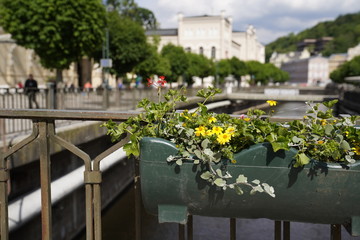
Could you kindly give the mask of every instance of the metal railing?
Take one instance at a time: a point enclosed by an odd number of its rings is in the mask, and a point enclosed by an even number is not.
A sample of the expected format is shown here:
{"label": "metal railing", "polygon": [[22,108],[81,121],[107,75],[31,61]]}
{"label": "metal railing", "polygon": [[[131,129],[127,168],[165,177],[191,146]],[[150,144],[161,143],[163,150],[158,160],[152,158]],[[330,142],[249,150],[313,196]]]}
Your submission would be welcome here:
{"label": "metal railing", "polygon": [[[123,140],[108,149],[91,160],[89,155],[70,142],[66,141],[55,133],[55,120],[100,121],[105,121],[109,119],[121,122],[138,113],[98,111],[40,110],[0,110],[0,119],[8,118],[11,119],[26,119],[32,121],[32,132],[29,136],[10,148],[0,152],[0,236],[2,240],[9,240],[8,211],[8,183],[9,179],[8,158],[36,140],[39,142],[40,164],[41,202],[42,240],[48,240],[52,239],[52,215],[50,161],[50,149],[53,144],[58,144],[83,160],[85,167],[83,184],[85,185],[86,232],[86,240],[101,240],[102,236],[101,221],[101,191],[102,173],[100,170],[100,163],[104,158],[123,146],[129,140],[129,136],[124,136]],[[136,194],[135,198],[136,204],[136,240],[141,239],[140,212],[141,207],[139,187],[139,176],[137,170],[134,175]],[[275,221],[274,227],[275,231],[275,239],[290,239],[290,222]],[[179,239],[193,239],[193,225],[192,216],[190,216],[186,226],[179,224]],[[341,225],[331,225],[331,239],[341,239]],[[230,221],[230,239],[235,239],[236,235],[236,219],[232,218]]]}

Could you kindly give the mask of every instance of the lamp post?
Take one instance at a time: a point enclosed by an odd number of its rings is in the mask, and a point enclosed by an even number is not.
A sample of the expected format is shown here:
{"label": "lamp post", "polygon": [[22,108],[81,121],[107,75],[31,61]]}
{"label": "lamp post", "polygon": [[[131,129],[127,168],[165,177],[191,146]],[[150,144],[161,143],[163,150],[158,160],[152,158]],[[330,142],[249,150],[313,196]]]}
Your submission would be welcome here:
{"label": "lamp post", "polygon": [[[108,85],[109,85],[108,81],[108,76],[109,70],[112,66],[112,59],[110,59],[109,42],[109,31],[108,27],[106,27],[105,32],[105,41],[103,45],[102,52],[102,58],[100,62],[102,69],[102,78],[103,84],[102,82],[103,90],[103,108],[106,109],[109,107],[109,100]],[[106,7],[107,12],[108,12],[112,11],[112,7],[110,6],[105,5]]]}

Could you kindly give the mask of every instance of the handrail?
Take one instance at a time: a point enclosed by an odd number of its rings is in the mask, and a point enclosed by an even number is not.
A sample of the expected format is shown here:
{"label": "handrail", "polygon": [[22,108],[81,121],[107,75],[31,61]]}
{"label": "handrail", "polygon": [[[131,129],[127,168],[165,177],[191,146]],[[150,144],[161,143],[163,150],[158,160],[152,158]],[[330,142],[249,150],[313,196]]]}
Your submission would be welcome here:
{"label": "handrail", "polygon": [[0,239],[5,240],[9,240],[8,195],[8,183],[9,179],[8,158],[29,144],[34,144],[34,140],[37,139],[39,144],[40,162],[41,202],[42,236],[42,240],[48,240],[52,239],[52,211],[51,207],[52,203],[51,191],[50,150],[52,144],[57,144],[63,147],[82,159],[85,165],[83,183],[85,185],[86,205],[86,232],[87,240],[101,240],[101,189],[102,173],[100,170],[100,162],[112,153],[116,151],[130,140],[125,135],[123,140],[98,155],[95,159],[91,159],[88,154],[83,151],[73,144],[58,136],[55,131],[55,120],[105,121],[109,119],[116,121],[124,121],[130,117],[139,114],[136,112],[125,112],[91,111],[57,110],[21,109],[0,109],[0,119],[4,118],[17,119],[29,119],[33,121],[33,133],[28,137],[8,149],[0,151]]}

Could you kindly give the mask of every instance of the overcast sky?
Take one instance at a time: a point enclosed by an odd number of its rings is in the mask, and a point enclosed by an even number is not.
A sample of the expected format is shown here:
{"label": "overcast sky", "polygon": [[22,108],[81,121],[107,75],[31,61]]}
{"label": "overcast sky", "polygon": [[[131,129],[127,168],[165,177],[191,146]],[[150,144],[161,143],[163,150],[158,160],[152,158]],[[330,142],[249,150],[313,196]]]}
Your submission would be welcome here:
{"label": "overcast sky", "polygon": [[210,15],[220,15],[221,10],[225,10],[225,15],[233,17],[233,30],[240,31],[244,31],[250,23],[256,28],[259,41],[265,44],[269,43],[277,38],[288,34],[292,32],[296,33],[305,29],[313,26],[319,22],[329,20],[334,20],[337,16],[360,11],[360,0],[134,0],[138,5],[152,11],[155,15],[159,23],[161,28],[177,28],[177,13],[182,12],[185,16],[195,16],[207,14]]}

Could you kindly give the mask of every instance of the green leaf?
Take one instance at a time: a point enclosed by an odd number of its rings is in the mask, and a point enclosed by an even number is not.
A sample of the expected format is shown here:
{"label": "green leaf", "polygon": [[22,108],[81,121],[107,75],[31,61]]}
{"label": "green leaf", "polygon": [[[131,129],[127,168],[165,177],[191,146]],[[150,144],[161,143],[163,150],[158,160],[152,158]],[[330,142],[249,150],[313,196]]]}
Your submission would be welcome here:
{"label": "green leaf", "polygon": [[236,183],[247,183],[247,177],[245,177],[245,176],[241,174],[241,176],[240,174],[236,180]]}
{"label": "green leaf", "polygon": [[340,147],[345,150],[351,150],[351,148],[349,144],[346,140],[344,140],[340,143]]}
{"label": "green leaf", "polygon": [[218,175],[218,176],[222,178],[223,176],[221,169],[217,169],[216,172]]}
{"label": "green leaf", "polygon": [[139,155],[139,150],[138,145],[134,142],[128,142],[130,143],[126,143],[123,147],[124,152],[125,151],[127,156],[134,155],[136,157],[140,156]]}
{"label": "green leaf", "polygon": [[331,135],[331,134],[334,129],[333,125],[327,124],[325,127],[325,134],[327,135]]}
{"label": "green leaf", "polygon": [[261,183],[260,182],[258,179],[256,179],[252,181],[252,183],[257,184],[257,185]]}
{"label": "green leaf", "polygon": [[177,165],[181,166],[183,162],[182,159],[178,159],[176,162]]}
{"label": "green leaf", "polygon": [[305,155],[304,153],[299,153],[301,154],[296,155],[296,160],[297,158],[296,164],[295,162],[294,167],[300,167],[309,163],[310,159],[310,158]]}
{"label": "green leaf", "polygon": [[208,180],[213,177],[213,174],[211,173],[212,172],[206,171],[200,175],[201,178],[205,180]]}
{"label": "green leaf", "polygon": [[234,188],[235,190],[238,195],[242,195],[244,193],[243,190],[238,186],[236,184]]}
{"label": "green leaf", "polygon": [[225,180],[221,178],[217,178],[217,180],[216,178],[214,182],[215,184],[216,185],[220,187],[222,187],[226,185],[226,181]]}
{"label": "green leaf", "polygon": [[204,149],[208,148],[208,147],[210,143],[209,139],[204,139],[201,144],[201,147]]}
{"label": "green leaf", "polygon": [[194,150],[194,154],[195,154],[197,158],[202,159],[202,155],[201,151],[197,150]]}

